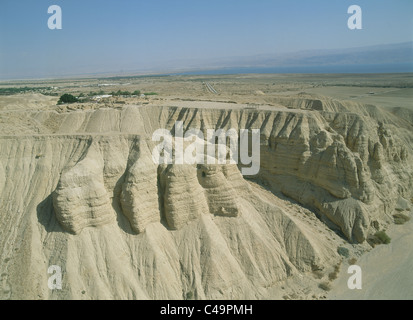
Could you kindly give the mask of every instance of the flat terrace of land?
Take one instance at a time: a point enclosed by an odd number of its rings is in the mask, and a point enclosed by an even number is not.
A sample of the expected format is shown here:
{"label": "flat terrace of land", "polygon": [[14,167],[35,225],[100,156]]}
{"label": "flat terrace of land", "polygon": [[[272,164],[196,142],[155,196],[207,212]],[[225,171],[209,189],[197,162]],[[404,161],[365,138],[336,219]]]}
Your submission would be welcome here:
{"label": "flat terrace of land", "polygon": [[[207,101],[251,105],[270,105],[277,106],[277,97],[301,94],[305,95],[322,96],[387,107],[401,107],[413,110],[413,74],[409,73],[401,74],[272,74],[173,76],[122,76],[102,78],[24,81],[0,82],[0,110],[9,109],[30,109],[37,106],[55,105],[61,95],[68,93],[86,100],[101,96],[113,95],[114,97],[103,102],[110,106],[114,106],[125,103],[130,104],[141,104],[153,102],[172,101]],[[32,97],[27,98],[27,94],[41,94],[47,97],[39,103]]]}

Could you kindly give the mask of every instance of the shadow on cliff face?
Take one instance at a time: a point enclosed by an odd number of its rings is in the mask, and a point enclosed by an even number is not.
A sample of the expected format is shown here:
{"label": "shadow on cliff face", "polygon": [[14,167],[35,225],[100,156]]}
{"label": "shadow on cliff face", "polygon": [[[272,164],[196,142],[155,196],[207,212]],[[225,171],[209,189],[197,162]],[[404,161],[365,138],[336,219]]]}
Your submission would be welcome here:
{"label": "shadow on cliff face", "polygon": [[121,202],[120,201],[120,197],[122,190],[122,185],[124,184],[126,175],[126,170],[125,172],[117,181],[113,191],[112,206],[112,207],[116,214],[116,220],[119,227],[121,229],[126,233],[130,235],[138,235],[136,234],[138,233],[134,232],[128,219],[124,214],[122,210]]}
{"label": "shadow on cliff face", "polygon": [[169,227],[166,217],[165,211],[164,198],[164,188],[161,183],[160,177],[158,172],[157,182],[158,192],[158,205],[160,216],[160,222],[164,227],[166,229],[170,231],[173,230],[173,229]]}
{"label": "shadow on cliff face", "polygon": [[61,226],[56,218],[55,212],[53,206],[53,194],[51,194],[39,204],[36,209],[37,211],[37,216],[39,223],[45,227],[45,229],[48,233],[55,232],[65,232],[65,231]]}

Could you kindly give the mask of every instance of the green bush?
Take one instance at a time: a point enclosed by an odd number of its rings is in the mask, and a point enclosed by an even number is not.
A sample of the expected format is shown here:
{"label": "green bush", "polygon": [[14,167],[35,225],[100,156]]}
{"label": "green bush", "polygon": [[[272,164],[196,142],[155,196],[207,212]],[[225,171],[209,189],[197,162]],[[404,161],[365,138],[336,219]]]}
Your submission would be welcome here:
{"label": "green bush", "polygon": [[70,94],[65,94],[61,96],[58,102],[58,104],[69,103],[75,103],[79,101],[76,97]]}
{"label": "green bush", "polygon": [[349,256],[349,249],[348,249],[344,247],[338,247],[337,252],[342,256],[346,258],[350,257]]}
{"label": "green bush", "polygon": [[50,89],[50,87],[29,87],[25,86],[27,87],[23,87],[15,88],[17,87],[11,88],[13,87],[7,88],[0,88],[0,95],[13,95],[21,93],[34,92],[49,93]]}
{"label": "green bush", "polygon": [[386,231],[379,231],[375,233],[375,237],[382,243],[385,244],[389,244],[391,242],[391,238],[384,232]]}

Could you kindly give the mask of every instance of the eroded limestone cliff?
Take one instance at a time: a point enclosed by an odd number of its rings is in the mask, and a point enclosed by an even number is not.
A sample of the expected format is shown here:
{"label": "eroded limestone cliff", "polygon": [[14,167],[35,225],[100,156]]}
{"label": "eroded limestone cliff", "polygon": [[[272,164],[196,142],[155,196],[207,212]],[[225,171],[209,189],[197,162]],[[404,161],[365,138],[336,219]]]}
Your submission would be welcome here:
{"label": "eroded limestone cliff", "polygon": [[[412,198],[413,169],[411,160],[413,135],[411,124],[393,113],[375,107],[325,100],[284,99],[279,101],[287,107],[272,110],[214,109],[144,106],[127,106],[121,109],[105,109],[59,113],[50,111],[32,113],[38,133],[0,137],[0,262],[0,272],[12,284],[10,298],[71,298],[182,299],[189,295],[195,298],[226,298],[233,299],[269,297],[279,282],[294,276],[331,266],[339,261],[337,247],[343,239],[351,243],[363,243],[369,235],[389,223],[399,198]],[[151,140],[152,133],[160,127],[173,131],[176,121],[183,121],[185,131],[194,128],[204,132],[208,129],[260,129],[260,173],[246,179],[235,164],[156,165],[150,156],[156,143]],[[62,291],[50,291],[47,286],[47,268],[51,265],[62,266],[65,277]]]}

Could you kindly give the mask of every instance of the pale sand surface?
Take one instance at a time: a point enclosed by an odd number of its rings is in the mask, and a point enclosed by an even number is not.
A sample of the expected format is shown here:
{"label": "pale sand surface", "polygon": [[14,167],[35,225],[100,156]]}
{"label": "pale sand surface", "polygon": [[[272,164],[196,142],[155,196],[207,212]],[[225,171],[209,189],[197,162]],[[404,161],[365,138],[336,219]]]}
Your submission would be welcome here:
{"label": "pale sand surface", "polygon": [[332,291],[328,294],[328,299],[349,300],[413,300],[413,222],[411,221],[402,226],[392,225],[386,233],[393,239],[389,245],[381,245],[376,247],[372,250],[361,257],[356,264],[362,268],[362,290],[352,290],[348,289],[347,282],[351,275],[347,273],[347,268],[342,268],[339,279],[335,281]]}
{"label": "pale sand surface", "polygon": [[407,108],[413,110],[413,88],[386,88],[364,87],[325,87],[323,88],[312,88],[306,89],[306,92],[311,93],[329,96],[331,96],[337,99],[347,100],[386,107],[388,108],[399,107]]}

